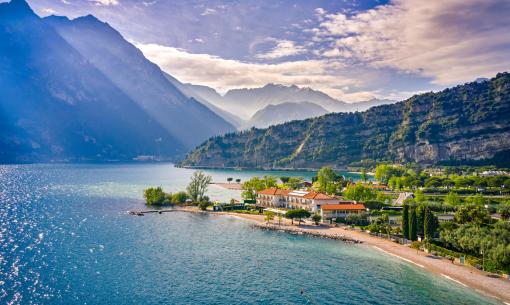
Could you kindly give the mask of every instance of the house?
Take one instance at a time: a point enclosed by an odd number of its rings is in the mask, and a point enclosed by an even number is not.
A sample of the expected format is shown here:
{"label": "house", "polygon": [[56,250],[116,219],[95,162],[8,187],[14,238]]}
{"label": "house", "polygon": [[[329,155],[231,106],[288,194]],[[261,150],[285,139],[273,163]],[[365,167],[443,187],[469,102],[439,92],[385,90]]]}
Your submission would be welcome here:
{"label": "house", "polygon": [[348,215],[353,214],[357,214],[362,213],[367,211],[363,203],[349,202],[344,201],[336,204],[330,204],[322,205],[320,209],[321,216],[323,222],[330,223],[335,222],[337,218],[345,219]]}
{"label": "house", "polygon": [[326,194],[313,191],[303,190],[293,190],[279,189],[274,187],[258,191],[256,201],[257,205],[274,208],[299,209],[305,209],[314,212],[319,211],[322,205],[331,204],[336,204],[340,201],[335,197]]}

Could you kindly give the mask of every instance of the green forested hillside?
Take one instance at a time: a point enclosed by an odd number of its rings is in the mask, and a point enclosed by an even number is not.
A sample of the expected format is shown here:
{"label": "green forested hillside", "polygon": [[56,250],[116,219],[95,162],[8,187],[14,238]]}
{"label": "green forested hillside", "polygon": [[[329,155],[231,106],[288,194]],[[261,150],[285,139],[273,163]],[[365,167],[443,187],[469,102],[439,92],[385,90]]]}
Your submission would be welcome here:
{"label": "green forested hillside", "polygon": [[295,121],[263,129],[254,129],[211,138],[191,152],[180,164],[184,166],[217,167],[298,168],[315,168],[326,165],[338,168],[373,161],[415,162],[425,164],[451,163],[508,165],[510,161],[510,73],[501,73],[489,81],[479,83],[475,82],[455,87],[436,93],[428,93],[414,96],[402,102],[372,108],[364,112],[329,114],[321,117],[300,121]]}

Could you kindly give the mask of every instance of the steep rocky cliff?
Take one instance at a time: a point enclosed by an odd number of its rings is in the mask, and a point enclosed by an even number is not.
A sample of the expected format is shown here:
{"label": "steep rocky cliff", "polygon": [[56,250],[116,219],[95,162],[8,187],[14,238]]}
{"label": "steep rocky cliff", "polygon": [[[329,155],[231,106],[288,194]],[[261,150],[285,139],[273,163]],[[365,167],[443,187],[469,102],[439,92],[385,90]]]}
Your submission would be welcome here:
{"label": "steep rocky cliff", "polygon": [[340,167],[375,161],[415,162],[424,164],[455,163],[467,164],[472,163],[506,165],[510,162],[510,73],[501,73],[489,81],[465,84],[436,93],[428,93],[414,96],[407,100],[395,104],[376,107],[364,112],[330,114],[317,118],[292,122],[263,129],[255,129],[211,138],[195,149],[180,164],[184,166],[217,167],[316,168],[325,165]]}

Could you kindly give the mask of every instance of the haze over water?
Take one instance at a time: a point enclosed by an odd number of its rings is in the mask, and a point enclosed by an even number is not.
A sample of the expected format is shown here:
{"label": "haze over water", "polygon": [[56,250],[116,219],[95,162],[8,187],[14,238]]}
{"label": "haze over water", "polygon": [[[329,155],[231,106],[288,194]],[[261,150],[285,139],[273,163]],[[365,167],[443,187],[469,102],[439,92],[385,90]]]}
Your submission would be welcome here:
{"label": "haze over water", "polygon": [[[178,169],[169,164],[121,164],[114,165],[0,165],[0,303],[23,304],[296,304],[498,304],[493,301],[456,284],[363,245],[350,245],[341,242],[275,232],[267,232],[251,227],[249,222],[225,216],[176,213],[135,217],[126,214],[126,210],[143,208],[142,191],[145,187],[159,185],[168,191],[183,190],[193,170]],[[254,175],[269,174],[265,172],[215,171],[207,171],[218,182],[225,182],[227,177],[246,179]],[[240,193],[211,186],[209,194],[212,199],[227,200]],[[312,173],[292,173],[309,177]],[[274,175],[291,175],[287,172]]]}

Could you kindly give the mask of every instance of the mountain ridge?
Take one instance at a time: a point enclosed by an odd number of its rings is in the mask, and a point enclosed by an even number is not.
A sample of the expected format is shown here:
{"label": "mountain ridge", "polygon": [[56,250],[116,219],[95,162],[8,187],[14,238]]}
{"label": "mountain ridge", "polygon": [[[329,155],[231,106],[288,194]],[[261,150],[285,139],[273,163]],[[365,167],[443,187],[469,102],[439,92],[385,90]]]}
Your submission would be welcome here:
{"label": "mountain ridge", "polygon": [[253,128],[249,130],[211,138],[192,151],[180,164],[181,166],[202,167],[288,168],[318,168],[322,166],[331,166],[337,168],[382,162],[414,162],[422,164],[446,164],[450,163],[510,165],[510,73],[501,73],[487,82],[473,82],[451,88],[435,93],[419,94],[399,103],[374,107],[364,112],[344,113],[334,113],[301,121],[295,121],[262,129]]}
{"label": "mountain ridge", "polygon": [[[153,104],[145,103],[125,88],[127,84],[107,73],[108,65],[99,64],[100,54],[91,53],[84,56],[87,50],[66,40],[50,22],[90,24],[103,28],[106,24],[91,16],[82,17],[73,22],[66,17],[42,18],[36,15],[24,0],[15,0],[0,4],[0,64],[3,68],[0,74],[0,126],[0,162],[19,162],[131,160],[138,155],[156,155],[166,159],[184,155],[189,149],[217,132],[212,130],[207,123],[214,127],[217,122],[225,131],[233,131],[233,127],[199,103],[187,98],[168,82],[164,85],[167,91],[174,91],[174,97]],[[186,128],[169,131],[168,119],[181,116],[184,121],[196,122],[197,132]],[[159,68],[145,59],[140,51],[135,51],[138,61],[150,66],[157,73],[161,73]],[[157,110],[166,115],[158,119],[154,115],[156,111],[148,109],[156,104],[162,106]],[[182,141],[186,134],[196,142]],[[134,50],[134,45],[118,45]],[[118,33],[112,28],[108,34]],[[136,73],[130,77],[137,78]]]}

